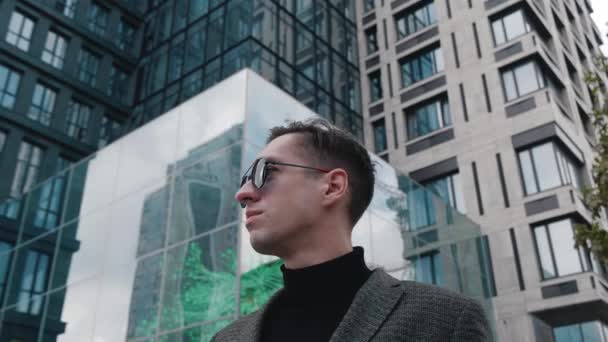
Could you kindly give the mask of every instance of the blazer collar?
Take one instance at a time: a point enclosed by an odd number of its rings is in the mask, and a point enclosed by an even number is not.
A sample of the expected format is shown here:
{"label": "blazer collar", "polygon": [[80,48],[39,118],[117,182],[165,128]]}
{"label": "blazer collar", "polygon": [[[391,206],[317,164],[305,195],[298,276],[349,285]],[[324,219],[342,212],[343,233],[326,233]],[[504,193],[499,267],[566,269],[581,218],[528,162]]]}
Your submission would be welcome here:
{"label": "blazer collar", "polygon": [[[334,332],[329,342],[368,342],[380,327],[400,299],[404,292],[400,282],[381,269],[376,269],[358,292],[343,319]],[[281,294],[284,290],[278,290],[260,310],[252,314],[242,331],[239,341],[246,342],[259,342],[261,337],[261,330],[264,316],[270,306]]]}

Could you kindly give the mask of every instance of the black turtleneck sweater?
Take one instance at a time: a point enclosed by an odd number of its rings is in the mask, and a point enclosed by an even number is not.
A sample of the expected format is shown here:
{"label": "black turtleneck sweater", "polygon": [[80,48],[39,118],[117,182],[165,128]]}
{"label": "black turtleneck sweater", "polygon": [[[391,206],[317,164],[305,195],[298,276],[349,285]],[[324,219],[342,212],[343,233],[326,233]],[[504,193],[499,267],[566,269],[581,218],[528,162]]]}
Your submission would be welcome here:
{"label": "black turtleneck sweater", "polygon": [[372,273],[365,264],[363,254],[363,248],[355,247],[352,252],[332,260],[316,265],[299,269],[288,269],[282,265],[284,285],[284,290],[269,307],[263,321],[261,342],[289,342],[310,341],[319,342],[328,341],[349,308],[356,293],[366,281]]}

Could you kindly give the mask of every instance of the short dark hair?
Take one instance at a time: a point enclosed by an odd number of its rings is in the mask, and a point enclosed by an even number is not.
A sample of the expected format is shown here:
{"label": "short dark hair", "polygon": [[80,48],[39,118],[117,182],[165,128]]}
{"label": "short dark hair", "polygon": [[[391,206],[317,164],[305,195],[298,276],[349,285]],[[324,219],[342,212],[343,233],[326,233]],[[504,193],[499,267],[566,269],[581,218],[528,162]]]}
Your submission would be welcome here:
{"label": "short dark hair", "polygon": [[297,121],[291,122],[284,126],[278,126],[271,128],[266,144],[281,136],[294,133],[302,134],[303,139],[301,149],[316,157],[319,167],[330,168],[343,168],[349,176],[349,188],[350,200],[348,204],[349,218],[353,227],[369,205],[373,195],[375,178],[373,165],[366,149],[353,136],[331,124],[326,119],[316,118],[303,121]]}

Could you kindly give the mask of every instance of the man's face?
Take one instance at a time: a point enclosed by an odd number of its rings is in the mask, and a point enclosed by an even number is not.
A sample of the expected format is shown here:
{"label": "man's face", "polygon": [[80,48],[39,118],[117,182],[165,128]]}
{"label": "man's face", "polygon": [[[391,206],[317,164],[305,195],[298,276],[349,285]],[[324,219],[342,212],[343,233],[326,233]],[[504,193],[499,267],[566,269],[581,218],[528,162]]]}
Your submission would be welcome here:
{"label": "man's face", "polygon": [[[255,188],[251,181],[247,181],[235,195],[235,200],[246,204],[246,226],[250,234],[250,241],[254,249],[260,253],[281,256],[296,248],[300,248],[311,242],[309,231],[320,218],[321,210],[320,204],[323,182],[323,174],[313,170],[281,165],[269,165],[268,174],[264,184],[261,189]],[[271,141],[261,152],[258,157],[262,157],[270,161],[295,164],[306,166],[314,166],[312,158],[304,158],[302,149],[298,147],[302,137],[298,134],[286,134]]]}

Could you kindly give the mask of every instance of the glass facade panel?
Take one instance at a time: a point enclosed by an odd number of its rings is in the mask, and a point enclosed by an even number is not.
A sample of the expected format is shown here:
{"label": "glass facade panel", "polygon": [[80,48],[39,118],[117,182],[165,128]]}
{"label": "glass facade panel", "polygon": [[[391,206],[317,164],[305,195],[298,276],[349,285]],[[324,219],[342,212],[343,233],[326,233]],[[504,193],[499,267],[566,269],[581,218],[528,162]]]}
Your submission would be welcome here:
{"label": "glass facade panel", "polygon": [[599,321],[590,321],[592,322],[587,322],[557,327],[552,330],[555,338],[555,342],[604,342],[608,341],[608,336],[602,333],[602,329],[605,329],[606,325]]}
{"label": "glass facade panel", "polygon": [[28,313],[32,315],[40,315],[42,307],[43,295],[46,289],[49,265],[49,256],[36,251],[28,250],[25,259],[25,265],[23,274],[21,276],[21,284],[17,302],[16,311],[23,313]]}
{"label": "glass facade panel", "polygon": [[49,64],[58,69],[62,69],[63,67],[64,60],[67,47],[67,42],[66,38],[55,32],[49,31],[47,35],[46,41],[44,47],[41,57],[42,61]]}
{"label": "glass facade panel", "polygon": [[10,261],[11,259],[10,257],[11,253],[12,245],[4,241],[0,241],[0,298],[4,298],[4,290],[6,287],[8,274],[9,274]]}
{"label": "glass facade panel", "polygon": [[14,11],[11,16],[6,37],[6,42],[17,47],[19,49],[26,52],[29,50],[30,42],[32,35],[34,27],[34,21],[30,18],[17,11]]}
{"label": "glass facade panel", "polygon": [[379,100],[382,99],[383,95],[382,85],[381,74],[380,72],[376,72],[374,73],[369,75],[370,91],[370,102],[374,102]]}
{"label": "glass facade panel", "polygon": [[0,64],[0,106],[9,109],[13,109],[19,86],[21,77],[20,73],[10,68]]}
{"label": "glass facade panel", "polygon": [[108,24],[109,14],[109,10],[105,8],[98,3],[92,2],[88,10],[88,14],[87,27],[96,34],[100,36],[105,36]]}
{"label": "glass facade panel", "polygon": [[52,113],[54,109],[56,96],[56,92],[44,85],[40,84],[36,84],[34,91],[30,108],[28,112],[28,117],[33,120],[38,121],[44,125],[49,126],[51,122],[52,117]]}
{"label": "glass facade panel", "polygon": [[98,69],[99,67],[100,58],[96,55],[85,49],[81,49],[78,59],[78,79],[83,82],[84,82],[93,87],[96,87]]}
{"label": "glass facade panel", "polygon": [[135,27],[126,21],[122,17],[118,24],[117,40],[116,43],[118,47],[122,50],[126,50],[134,46],[135,42]]}

